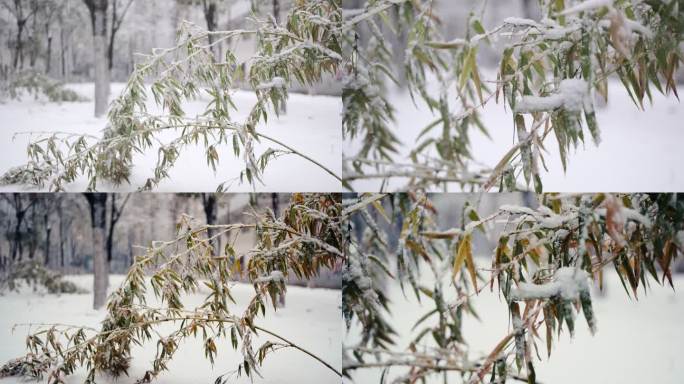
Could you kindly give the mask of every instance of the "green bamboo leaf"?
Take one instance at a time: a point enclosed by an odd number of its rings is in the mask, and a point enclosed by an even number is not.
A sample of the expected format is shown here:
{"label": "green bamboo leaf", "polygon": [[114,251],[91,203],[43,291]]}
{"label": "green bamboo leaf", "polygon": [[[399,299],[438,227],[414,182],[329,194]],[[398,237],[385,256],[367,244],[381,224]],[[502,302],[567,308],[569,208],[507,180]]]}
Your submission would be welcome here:
{"label": "green bamboo leaf", "polygon": [[459,90],[463,89],[466,83],[471,77],[472,72],[476,65],[475,63],[477,52],[477,47],[470,47],[468,51],[464,60],[462,71],[459,75]]}

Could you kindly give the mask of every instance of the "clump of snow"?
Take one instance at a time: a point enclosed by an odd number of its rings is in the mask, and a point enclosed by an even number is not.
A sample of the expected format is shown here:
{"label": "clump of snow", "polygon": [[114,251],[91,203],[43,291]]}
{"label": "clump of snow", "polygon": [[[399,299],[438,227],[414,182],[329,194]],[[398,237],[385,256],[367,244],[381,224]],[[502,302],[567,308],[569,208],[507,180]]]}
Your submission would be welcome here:
{"label": "clump of snow", "polygon": [[[616,217],[612,220],[623,223],[627,220],[631,220],[639,223],[647,227],[651,227],[651,220],[647,217],[635,210],[627,207],[621,206],[619,212],[616,212]],[[607,212],[605,208],[596,208],[596,213],[601,216],[606,216]]]}
{"label": "clump of snow", "polygon": [[559,108],[563,105],[563,97],[559,94],[552,94],[548,96],[523,96],[516,106],[515,110],[519,113],[526,113],[544,111],[548,111]]}
{"label": "clump of snow", "polygon": [[587,105],[588,91],[588,85],[585,80],[577,79],[563,79],[559,86],[560,94],[564,97],[563,104],[566,110],[577,112],[581,111]]}
{"label": "clump of snow", "polygon": [[518,26],[540,27],[539,26],[539,24],[535,21],[530,19],[515,17],[507,17],[509,18],[505,18],[503,22],[507,24]]}
{"label": "clump of snow", "polygon": [[286,86],[286,82],[284,78],[275,76],[271,80],[271,81],[259,84],[257,87],[258,90],[262,90],[274,88],[285,88]]}
{"label": "clump of snow", "polygon": [[[545,18],[538,22],[530,19],[515,17],[509,17],[504,19],[504,24],[516,27],[524,27],[529,29],[524,30],[524,34],[538,35],[550,40],[561,40],[568,36],[568,35],[581,29],[581,24],[577,22],[562,26],[550,19]],[[534,28],[531,30],[528,28]]]}
{"label": "clump of snow", "polygon": [[551,229],[558,228],[571,221],[577,219],[577,212],[566,212],[560,215],[557,214],[547,207],[543,206],[540,206],[537,211],[530,208],[513,205],[504,204],[498,209],[500,210],[515,215],[527,215],[531,216],[539,223],[539,227]]}
{"label": "clump of snow", "polygon": [[577,213],[568,213],[561,215],[557,215],[552,213],[547,217],[541,218],[539,221],[541,227],[551,229],[560,227],[564,224],[577,218]]}
{"label": "clump of snow", "polygon": [[520,283],[518,287],[511,289],[511,299],[515,301],[538,299],[546,299],[557,296],[565,300],[575,300],[579,299],[580,293],[589,291],[588,278],[587,272],[573,267],[564,267],[557,270],[554,275],[552,281],[544,284]]}
{"label": "clump of snow", "polygon": [[572,78],[562,80],[557,88],[557,92],[546,96],[523,96],[516,106],[515,111],[518,113],[527,113],[544,111],[548,111],[559,108],[563,108],[568,111],[573,112],[581,112],[583,109],[589,111],[593,110],[593,106],[589,96],[589,87],[585,80]]}
{"label": "clump of snow", "polygon": [[621,209],[622,213],[626,219],[635,221],[640,223],[646,226],[646,227],[650,227],[651,226],[651,222],[648,218],[637,211],[633,209],[624,207]]}
{"label": "clump of snow", "polygon": [[578,25],[567,27],[555,27],[547,29],[543,32],[545,39],[555,40],[559,40],[564,38],[570,34],[579,30],[580,30],[580,26]]}
{"label": "clump of snow", "polygon": [[635,31],[649,38],[653,37],[653,34],[651,30],[647,27],[634,20],[628,19],[625,18],[624,23],[625,21],[625,28],[627,28],[631,33],[631,31]]}
{"label": "clump of snow", "polygon": [[526,214],[534,216],[536,216],[536,212],[530,208],[528,207],[513,205],[508,204],[504,204],[499,207],[499,210],[507,212],[514,214]]}
{"label": "clump of snow", "polygon": [[254,281],[257,283],[274,282],[284,282],[285,279],[283,273],[280,271],[273,271],[267,276],[260,277]]}
{"label": "clump of snow", "polygon": [[[651,29],[635,20],[629,19],[623,16],[620,18],[621,24],[619,25],[620,29],[620,33],[624,36],[628,38],[632,32],[636,32],[648,38],[653,38],[653,33]],[[609,29],[613,25],[613,21],[608,19],[603,19],[598,22],[598,26],[605,29]],[[609,15],[614,15],[613,13],[609,13]]]}

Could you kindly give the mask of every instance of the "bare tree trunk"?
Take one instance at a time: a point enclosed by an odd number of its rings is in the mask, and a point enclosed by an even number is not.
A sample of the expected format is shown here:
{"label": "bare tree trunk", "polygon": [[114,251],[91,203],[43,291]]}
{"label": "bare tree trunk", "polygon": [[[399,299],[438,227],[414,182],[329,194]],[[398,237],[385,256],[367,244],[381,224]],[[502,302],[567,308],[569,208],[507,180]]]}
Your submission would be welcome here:
{"label": "bare tree trunk", "polygon": [[[202,193],[202,201],[206,219],[207,225],[213,225],[216,223],[218,206],[217,201],[216,195],[211,193]],[[219,255],[221,247],[221,238],[214,239],[214,251],[215,255]],[[215,230],[212,228],[207,228],[207,234],[208,238],[212,238],[215,234]]]}
{"label": "bare tree trunk", "polygon": [[115,194],[112,194],[110,201],[110,211],[109,222],[107,226],[106,247],[107,269],[109,274],[109,268],[111,265],[113,258],[113,242],[115,222],[114,221],[114,216],[116,208],[116,201]]}
{"label": "bare tree trunk", "polygon": [[231,208],[231,201],[229,198],[226,204],[227,204],[226,215],[225,214],[226,221],[224,221],[228,224],[232,223]]}
{"label": "bare tree trunk", "polygon": [[[217,27],[217,18],[216,9],[217,5],[215,0],[203,0],[203,7],[204,15],[208,31],[215,31]],[[209,33],[208,38],[209,44],[212,45],[215,39],[213,35]],[[218,57],[218,49],[216,46],[212,46],[212,51],[215,57]]]}
{"label": "bare tree trunk", "polygon": [[95,108],[94,113],[97,118],[105,114],[108,106],[108,96],[109,80],[106,49],[107,45],[107,24],[106,20],[107,16],[108,0],[83,0],[90,12],[92,28],[94,53],[95,80]]}
{"label": "bare tree trunk", "polygon": [[67,269],[67,273],[69,270],[69,265],[72,264],[77,254],[77,245],[74,239],[74,237],[69,237],[69,253],[68,262],[66,263]]}
{"label": "bare tree trunk", "polygon": [[114,231],[115,227],[121,216],[130,196],[131,195],[127,195],[121,205],[122,206],[117,206],[116,199],[116,193],[111,195],[110,213],[108,226],[107,231],[106,245],[107,259],[107,274],[109,274],[109,268],[111,265],[113,258],[113,249]]}
{"label": "bare tree trunk", "polygon": [[34,260],[35,253],[38,246],[38,237],[36,231],[39,228],[34,228],[31,226],[37,226],[38,221],[36,215],[36,210],[31,210],[31,218],[28,224],[29,224],[27,234],[28,232],[28,256],[30,260]]}
{"label": "bare tree trunk", "polygon": [[59,251],[60,260],[59,261],[59,265],[62,271],[63,271],[65,264],[65,258],[64,241],[65,243],[64,234],[64,216],[63,218],[64,212],[61,200],[58,205],[58,215],[59,219],[58,226]]}
{"label": "bare tree trunk", "polygon": [[85,195],[90,206],[92,231],[93,237],[93,247],[94,295],[93,308],[98,309],[105,305],[107,284],[108,277],[107,272],[106,246],[105,242],[106,236],[106,214],[107,194],[101,193],[87,193]]}
{"label": "bare tree trunk", "polygon": [[104,115],[106,111],[108,102],[108,88],[109,79],[105,53],[104,50],[106,42],[106,25],[105,12],[95,12],[94,36],[95,72],[95,117]]}
{"label": "bare tree trunk", "polygon": [[16,45],[13,65],[13,69],[17,70],[19,63],[20,58],[23,67],[23,45],[22,36],[26,20],[19,20],[18,18],[17,23]]}
{"label": "bare tree trunk", "polygon": [[129,229],[128,236],[128,250],[127,261],[127,265],[130,266],[132,265],[134,260],[133,247],[134,240],[133,237],[133,231]]}
{"label": "bare tree trunk", "polygon": [[[103,85],[104,89],[103,94],[104,94],[105,106],[105,111],[108,104],[108,102],[111,92],[111,68],[109,64],[109,60],[106,56],[105,58],[106,60],[104,74],[104,83]],[[106,50],[105,52],[105,56],[107,55]],[[103,47],[103,52],[105,49]]]}
{"label": "bare tree trunk", "polygon": [[135,66],[135,40],[131,37],[129,37],[128,44],[128,58],[127,69],[127,73],[131,73],[134,70]]}
{"label": "bare tree trunk", "polygon": [[12,256],[12,262],[15,264],[20,254],[20,245],[21,241],[20,230],[23,219],[24,214],[17,211],[16,214],[16,221],[13,235]]}
{"label": "bare tree trunk", "polygon": [[280,20],[280,4],[279,0],[272,0],[273,10],[273,16],[276,22],[279,22]]}
{"label": "bare tree trunk", "polygon": [[24,66],[24,42],[22,37],[28,21],[31,17],[34,17],[33,24],[33,36],[31,38],[34,44],[33,44],[31,53],[32,65],[33,63],[33,55],[35,52],[36,42],[34,41],[36,33],[36,19],[35,14],[42,3],[35,1],[30,2],[30,8],[26,11],[29,13],[25,13],[23,5],[29,2],[25,0],[13,0],[13,10],[5,2],[5,7],[13,14],[16,20],[17,31],[16,34],[16,43],[13,61],[13,67],[15,70]]}
{"label": "bare tree trunk", "polygon": [[[36,61],[38,54],[38,37],[37,18],[38,17],[34,16],[32,22],[31,32],[30,39],[30,49],[29,54],[30,68],[34,69]],[[37,13],[37,3],[32,1],[32,13]]]}
{"label": "bare tree trunk", "polygon": [[51,241],[50,243],[51,229],[52,229],[49,220],[49,210],[45,208],[45,212],[43,214],[43,219],[46,231],[45,247],[44,254],[44,264],[46,267],[49,266],[50,260],[50,251]]}
{"label": "bare tree trunk", "polygon": [[66,11],[60,11],[59,15],[60,37],[60,59],[62,80],[67,81],[67,53],[69,45],[67,40],[71,38],[71,33],[65,29],[69,28],[65,23],[65,18],[70,14],[71,10],[70,1],[66,0],[64,6]]}
{"label": "bare tree trunk", "polygon": [[110,73],[113,67],[114,49],[115,37],[117,30],[116,21],[117,15],[117,0],[113,0],[112,4],[112,8],[111,31],[109,35],[109,41],[107,47],[107,63]]}
{"label": "bare tree trunk", "polygon": [[24,205],[24,200],[21,193],[14,193],[11,200],[9,200],[15,211],[15,220],[16,220],[12,238],[13,240],[11,246],[11,262],[16,263],[20,259],[23,252],[21,231],[21,227],[28,211],[35,202],[34,198],[30,198],[28,205]]}
{"label": "bare tree trunk", "polygon": [[45,31],[47,38],[46,62],[46,74],[50,75],[49,74],[51,69],[52,43],[52,36],[49,25],[48,21],[45,25]]}
{"label": "bare tree trunk", "polygon": [[279,197],[278,193],[272,193],[271,196],[272,210],[274,214],[275,218],[279,216]]}
{"label": "bare tree trunk", "polygon": [[61,70],[62,78],[66,80],[66,48],[64,28],[63,24],[61,25],[60,26],[60,46]]}

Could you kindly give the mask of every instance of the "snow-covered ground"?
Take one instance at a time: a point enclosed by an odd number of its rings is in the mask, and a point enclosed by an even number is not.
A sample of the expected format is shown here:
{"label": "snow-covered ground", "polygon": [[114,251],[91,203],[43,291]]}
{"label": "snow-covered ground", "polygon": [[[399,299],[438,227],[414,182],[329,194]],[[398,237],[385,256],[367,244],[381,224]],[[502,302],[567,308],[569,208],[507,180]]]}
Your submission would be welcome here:
{"label": "snow-covered ground", "polygon": [[[320,357],[337,369],[341,369],[340,290],[312,289],[288,287],[286,306],[274,313],[271,309],[267,309],[266,317],[259,320],[256,324],[278,333]],[[59,323],[95,326],[104,318],[105,310],[92,310],[92,294],[49,296],[43,296],[33,293],[10,293],[0,297],[0,364],[23,354],[28,328],[19,326],[12,332],[13,325],[20,323]],[[217,344],[218,353],[214,367],[204,357],[201,339],[189,340],[179,347],[181,348],[169,365],[170,370],[162,374],[156,382],[161,383],[198,383],[205,384],[212,383],[219,375],[235,369],[242,360],[240,353],[232,350],[229,339]],[[340,383],[339,377],[321,364],[303,353],[293,349],[284,349],[267,356],[262,369],[263,379],[255,378],[253,383]],[[111,383],[126,384],[135,382],[150,367],[156,348],[156,342],[150,342],[144,348],[134,347],[132,367],[129,371],[130,376],[118,379],[102,378],[98,383]],[[245,303],[253,295],[253,286],[246,284],[236,284],[232,291],[237,303]],[[79,285],[92,291],[92,275],[68,277]],[[207,295],[200,292],[187,298],[186,305],[196,305]],[[81,370],[68,378],[67,383],[83,383],[85,371]],[[18,378],[0,379],[0,384],[26,383]],[[123,275],[111,276],[110,285],[116,287],[121,283]],[[257,347],[269,338],[262,335],[254,342]],[[250,383],[249,379],[243,376],[239,383]],[[233,306],[234,312],[245,306]]]}
{"label": "snow-covered ground", "polygon": [[[270,112],[268,124],[259,127],[258,131],[283,142],[316,160],[337,174],[341,176],[341,99],[337,97],[291,94],[286,113],[278,118]],[[26,134],[13,137],[17,132],[54,131],[99,134],[106,124],[106,118],[93,118],[93,102],[69,103],[46,103],[27,96],[23,101],[9,101],[0,105],[0,159],[0,174],[27,161],[26,150],[29,138]],[[244,166],[243,158],[235,158],[231,145],[219,147],[220,160],[215,174],[207,164],[204,149],[199,145],[182,152],[168,179],[159,184],[158,191],[173,192],[213,192],[221,182],[237,177]],[[256,192],[332,192],[341,190],[340,182],[317,166],[299,156],[289,155],[271,161],[264,174],[264,185],[256,185]],[[100,183],[98,188],[103,191],[132,191],[143,185],[148,177],[152,176],[157,154],[156,149],[149,149],[145,155],[136,154],[131,185],[114,186]],[[234,100],[238,110],[232,114],[235,121],[242,121],[256,100],[253,92],[235,91]],[[191,116],[204,110],[208,100],[201,99],[187,104],[186,113]],[[93,83],[68,85],[80,94],[93,100]],[[88,181],[82,177],[66,187],[68,191],[84,191]],[[234,182],[229,192],[252,191],[250,184]],[[277,146],[266,141],[255,146],[257,156],[268,148]],[[117,96],[122,91],[124,84],[115,82],[112,86],[112,97]],[[0,191],[24,191],[24,186],[1,186]],[[169,132],[161,136],[167,143],[179,133]],[[150,100],[151,112],[157,110]]]}
{"label": "snow-covered ground", "polygon": [[[548,153],[543,155],[550,172],[541,171],[541,177],[546,191],[572,192],[609,191],[622,192],[645,191],[684,191],[684,172],[680,169],[684,161],[684,152],[680,147],[684,140],[684,130],[681,125],[684,120],[684,106],[672,95],[666,97],[653,90],[653,104],[644,101],[645,111],[639,110],[631,100],[620,82],[616,80],[609,82],[608,104],[604,107],[597,107],[597,119],[603,141],[597,148],[588,137],[584,146],[569,154],[568,169],[564,175],[556,139],[551,133],[545,142]],[[472,152],[475,159],[490,167],[494,166],[513,145],[514,129],[512,113],[491,101],[481,112],[484,124],[488,128],[492,141],[476,129],[472,130]],[[408,154],[416,144],[418,134],[430,122],[434,120],[429,111],[417,98],[418,108],[414,105],[408,92],[395,90],[390,94],[389,100],[396,109],[396,122],[397,136],[403,144],[397,162],[408,163]],[[381,180],[359,180],[352,183],[355,191],[379,191]],[[357,142],[345,142],[343,152],[347,157],[356,154],[361,145]],[[395,179],[385,186],[385,190],[391,191],[405,186],[407,179]],[[684,87],[680,86],[677,91],[683,95]],[[439,135],[441,130],[435,129],[432,135]]]}
{"label": "snow-covered ground", "polygon": [[[575,335],[572,340],[566,331],[554,340],[551,356],[547,360],[545,341],[539,341],[539,354],[543,360],[535,360],[535,368],[539,382],[547,384],[608,383],[635,384],[648,383],[670,384],[681,383],[684,376],[684,367],[681,360],[684,349],[684,327],[682,321],[684,317],[684,276],[674,276],[675,293],[669,286],[663,287],[654,284],[646,296],[640,287],[638,300],[628,298],[615,274],[606,272],[604,284],[605,296],[593,291],[593,306],[598,323],[598,330],[595,336],[590,335],[586,322],[583,317],[578,318]],[[486,290],[474,299],[474,306],[482,321],[465,316],[463,333],[476,357],[486,356],[511,329],[505,302],[497,294]],[[391,322],[401,336],[397,348],[405,348],[417,332],[411,332],[411,328],[417,319],[429,310],[428,306],[418,304],[413,294],[408,291],[405,299],[397,283],[387,288],[394,316]],[[375,369],[357,370],[352,376],[355,384],[378,383],[381,370]],[[343,337],[346,345],[353,345],[355,339],[353,329]],[[406,370],[400,368],[392,368],[387,382]],[[442,383],[440,378],[433,383]]]}

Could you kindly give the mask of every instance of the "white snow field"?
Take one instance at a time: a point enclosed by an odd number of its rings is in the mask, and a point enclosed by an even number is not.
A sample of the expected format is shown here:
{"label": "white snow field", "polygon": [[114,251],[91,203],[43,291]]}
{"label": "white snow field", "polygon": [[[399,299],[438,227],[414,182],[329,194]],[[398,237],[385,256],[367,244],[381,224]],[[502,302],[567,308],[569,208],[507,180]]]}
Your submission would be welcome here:
{"label": "white snow field", "polygon": [[[540,169],[545,191],[566,192],[610,191],[620,192],[641,191],[684,191],[684,173],[680,170],[684,161],[684,152],[680,147],[684,140],[684,107],[673,95],[663,96],[654,89],[652,105],[645,99],[643,111],[637,108],[619,81],[609,81],[608,101],[605,107],[596,105],[595,109],[602,140],[599,146],[595,146],[585,129],[585,145],[569,153],[567,173],[563,172],[556,139],[553,133],[544,141],[548,153],[543,153],[549,172]],[[493,100],[479,113],[491,136],[491,140],[474,128],[471,132],[471,146],[474,159],[492,169],[513,145],[514,129],[512,112],[501,103],[495,104]],[[417,142],[418,133],[434,119],[424,104],[416,95],[417,108],[408,92],[394,89],[388,100],[395,106],[397,136],[402,143],[401,154],[396,160],[400,163],[410,163],[408,155]],[[362,192],[379,191],[382,180],[357,180],[351,183],[355,191]],[[345,156],[356,155],[361,143],[345,141],[343,152]],[[401,189],[406,185],[407,179],[394,179],[385,185],[385,190],[390,191]],[[442,133],[437,127],[429,136],[436,136]],[[680,95],[684,94],[684,86],[677,88]],[[450,189],[457,193],[458,187],[453,185]]]}
{"label": "white snow field", "polygon": [[[291,93],[286,113],[277,118],[273,112],[269,113],[268,123],[257,128],[259,132],[279,140],[319,162],[341,177],[341,99],[337,97],[308,95]],[[13,167],[25,164],[27,160],[26,149],[30,136],[14,134],[22,132],[52,132],[56,131],[100,135],[106,124],[106,117],[98,118],[93,117],[93,101],[73,103],[49,103],[35,100],[31,95],[20,101],[13,100],[0,103],[0,174]],[[182,151],[168,179],[164,180],[156,190],[162,192],[213,192],[221,182],[236,178],[244,167],[243,157],[235,158],[231,144],[217,147],[220,157],[216,173],[208,166],[204,149],[201,144]],[[271,160],[264,173],[264,185],[256,184],[256,192],[335,192],[341,190],[341,182],[312,163],[296,155],[288,155]],[[136,154],[134,158],[134,167],[130,185],[115,186],[104,182],[98,182],[98,191],[136,191],[152,175],[157,158],[157,148],[150,148],[144,155]],[[256,100],[253,92],[237,90],[233,95],[237,110],[231,115],[235,121],[243,121]],[[209,99],[201,99],[185,104],[187,116],[202,113]],[[67,86],[92,100],[94,90],[92,82]],[[225,188],[230,192],[250,192],[254,189],[246,181],[242,184],[236,181]],[[87,189],[87,179],[83,177],[65,187],[68,191],[79,192]],[[275,149],[277,145],[263,140],[254,146],[257,156],[271,147]],[[118,96],[124,87],[124,83],[113,83],[112,88],[112,97]],[[26,187],[14,185],[0,187],[0,191],[24,191]],[[160,134],[164,142],[169,142],[178,135],[180,131]],[[151,114],[160,109],[153,107],[153,98],[149,93],[148,102]]]}
{"label": "white snow field", "polygon": [[[575,384],[579,383],[606,384],[640,384],[644,383],[679,384],[684,376],[684,367],[681,363],[681,355],[684,350],[684,329],[682,321],[684,314],[684,276],[675,275],[673,281],[676,292],[668,285],[664,287],[653,283],[647,295],[639,287],[638,300],[628,298],[615,273],[604,273],[604,296],[593,290],[592,295],[593,308],[597,319],[597,333],[592,337],[582,314],[577,318],[574,338],[570,338],[566,327],[560,337],[555,337],[551,357],[547,359],[545,339],[537,341],[542,362],[534,358],[537,381],[544,384]],[[481,321],[466,315],[463,326],[463,334],[471,349],[471,357],[477,358],[486,356],[502,338],[512,330],[505,302],[497,293],[486,290],[472,301]],[[411,333],[411,328],[417,319],[430,309],[419,305],[409,287],[406,292],[407,301],[397,284],[388,287],[387,291],[392,302],[391,306],[394,316],[390,321],[401,336],[397,348],[404,349],[419,330]],[[352,377],[356,384],[378,384],[382,369],[356,370]],[[407,371],[400,366],[390,370],[387,382]],[[346,345],[353,345],[355,339],[353,329],[342,337]],[[428,383],[442,383],[442,375],[437,375]],[[423,325],[435,324],[434,320]]]}
{"label": "white snow field", "polygon": [[[341,332],[339,320],[341,316],[341,290],[288,287],[286,307],[276,310],[268,309],[265,318],[260,318],[256,324],[275,332],[317,355],[337,369],[341,370]],[[10,293],[0,296],[0,364],[19,356],[23,355],[28,328],[19,326],[12,331],[13,324],[24,323],[61,323],[96,327],[106,314],[105,310],[92,310],[92,294],[54,296],[31,293]],[[159,383],[180,384],[192,383],[211,384],[219,375],[235,369],[242,360],[240,351],[234,352],[228,339],[217,343],[218,351],[214,367],[205,357],[201,337],[197,339],[186,339],[169,365],[170,370],[161,374],[155,382]],[[322,364],[301,352],[293,349],[284,349],[267,356],[261,371],[263,379],[254,376],[254,383],[340,383],[340,378]],[[109,377],[99,377],[98,383],[129,384],[140,378],[150,366],[156,350],[156,340],[141,347],[135,347],[129,376],[116,379]],[[245,303],[252,297],[253,287],[248,284],[237,284],[231,289],[237,303]],[[92,275],[67,277],[79,285],[92,291]],[[86,372],[82,369],[66,379],[66,383],[83,383]],[[184,304],[196,306],[209,291],[189,296]],[[27,383],[25,379],[14,377],[0,380],[1,384]],[[123,275],[112,275],[110,279],[110,286],[117,287],[123,280]],[[253,344],[258,347],[271,338],[263,334]],[[251,383],[244,375],[237,383]],[[238,311],[246,306],[233,305],[233,311]],[[170,324],[166,331],[171,332],[173,328]]]}

